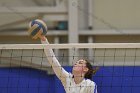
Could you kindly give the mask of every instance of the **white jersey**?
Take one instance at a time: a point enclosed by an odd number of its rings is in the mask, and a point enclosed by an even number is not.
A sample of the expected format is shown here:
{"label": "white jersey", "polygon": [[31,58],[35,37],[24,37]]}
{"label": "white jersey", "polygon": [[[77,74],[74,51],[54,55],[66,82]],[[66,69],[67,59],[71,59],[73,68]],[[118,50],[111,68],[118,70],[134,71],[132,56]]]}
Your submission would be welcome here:
{"label": "white jersey", "polygon": [[[96,82],[94,82],[89,79],[84,79],[81,83],[77,84],[74,82],[74,79],[72,74],[67,72],[60,64],[56,58],[54,54],[52,49],[44,49],[46,55],[49,62],[58,78],[60,79],[63,85],[66,92],[67,93],[97,93],[97,87],[95,83]],[[48,44],[50,43],[46,40],[47,41],[42,41],[43,44]]]}

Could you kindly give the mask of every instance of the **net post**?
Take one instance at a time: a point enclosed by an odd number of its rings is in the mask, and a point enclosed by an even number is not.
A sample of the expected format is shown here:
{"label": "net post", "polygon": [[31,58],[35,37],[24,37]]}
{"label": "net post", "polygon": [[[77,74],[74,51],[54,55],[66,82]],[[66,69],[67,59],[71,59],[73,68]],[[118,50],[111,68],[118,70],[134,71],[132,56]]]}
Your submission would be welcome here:
{"label": "net post", "polygon": [[[89,60],[93,60],[93,55],[94,57],[93,50],[94,49],[89,48],[88,51]],[[88,43],[93,43],[94,42],[92,36],[89,36],[88,39]]]}
{"label": "net post", "polygon": [[[68,33],[69,35],[68,39],[69,41],[67,42],[72,43],[78,43],[78,0],[68,0],[68,9],[69,13],[68,11],[69,16],[68,21],[69,19],[68,23],[69,21],[68,26],[69,24],[68,28],[69,27],[68,31],[69,29]],[[73,59],[72,57],[69,57],[69,65],[72,65],[74,60]],[[73,56],[73,50],[69,49],[69,56]],[[74,52],[77,53],[78,53],[76,49]],[[77,55],[76,53],[75,55]]]}
{"label": "net post", "polygon": [[[88,0],[88,12],[89,14],[93,14],[92,5],[93,5],[93,1],[92,0]],[[89,29],[92,30],[93,29],[92,25],[93,27],[93,19],[91,15],[90,17],[89,15],[88,20]]]}

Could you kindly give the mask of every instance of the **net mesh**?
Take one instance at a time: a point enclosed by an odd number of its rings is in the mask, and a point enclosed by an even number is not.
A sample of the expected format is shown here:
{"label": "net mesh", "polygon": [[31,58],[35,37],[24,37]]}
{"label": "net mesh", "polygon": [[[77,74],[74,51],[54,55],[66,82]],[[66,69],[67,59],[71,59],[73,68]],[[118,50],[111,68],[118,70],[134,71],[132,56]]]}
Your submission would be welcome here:
{"label": "net mesh", "polygon": [[[66,70],[71,71],[73,65],[75,64],[76,60],[83,59],[88,59],[91,64],[95,67],[99,67],[99,69],[95,75],[93,77],[93,81],[97,83],[99,93],[119,93],[117,92],[124,93],[139,93],[140,89],[139,90],[140,85],[139,81],[140,81],[140,48],[139,44],[88,44],[49,44],[51,45],[50,46],[46,48],[53,48],[53,50],[57,59],[58,59],[60,63]],[[35,92],[33,93],[61,93],[65,93],[62,85],[58,79],[56,77],[53,72],[52,67],[49,63],[44,52],[44,47],[45,49],[46,45],[29,45],[23,44],[25,45],[0,45],[0,79],[0,92],[3,93],[20,93],[24,92],[29,93]],[[70,53],[68,52],[73,51]]]}

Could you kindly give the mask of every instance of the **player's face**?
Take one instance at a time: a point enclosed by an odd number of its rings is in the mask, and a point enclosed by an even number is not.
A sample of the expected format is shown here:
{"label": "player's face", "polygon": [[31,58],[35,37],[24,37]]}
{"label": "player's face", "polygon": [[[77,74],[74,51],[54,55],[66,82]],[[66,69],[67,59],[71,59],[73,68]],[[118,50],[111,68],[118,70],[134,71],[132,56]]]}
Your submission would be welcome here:
{"label": "player's face", "polygon": [[84,72],[87,67],[86,66],[86,61],[82,59],[80,60],[79,60],[75,63],[73,67],[73,71],[80,72]]}

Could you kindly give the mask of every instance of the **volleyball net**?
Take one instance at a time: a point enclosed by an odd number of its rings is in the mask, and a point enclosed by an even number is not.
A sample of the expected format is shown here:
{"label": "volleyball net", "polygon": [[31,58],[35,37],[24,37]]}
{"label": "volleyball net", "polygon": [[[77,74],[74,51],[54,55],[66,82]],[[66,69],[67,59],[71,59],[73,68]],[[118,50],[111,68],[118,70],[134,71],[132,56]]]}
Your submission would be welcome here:
{"label": "volleyball net", "polygon": [[[50,45],[42,44],[1,44],[0,47],[0,69],[8,69],[7,72],[1,72],[4,70],[1,70],[0,80],[1,84],[0,87],[0,91],[8,91],[12,86],[12,90],[13,89],[11,78],[13,78],[11,75],[13,70],[11,69],[16,68],[29,68],[36,69],[40,71],[47,71],[48,74],[45,73],[44,75],[48,75],[52,76],[54,74],[44,52],[44,49],[49,49],[49,48],[53,49],[55,55],[59,61],[62,66],[67,69],[73,67],[71,67],[77,60],[82,59],[88,59],[91,64],[95,67],[99,67],[100,68],[97,72],[93,77],[93,81],[97,82],[98,88],[98,92],[101,93],[119,93],[117,92],[126,93],[138,93],[140,85],[139,81],[140,81],[140,49],[140,44],[138,43],[95,43],[81,44],[77,43],[79,44],[48,44]],[[50,79],[52,80],[46,78],[47,84],[46,82],[47,88],[42,82],[42,78],[40,74],[38,79],[37,77],[35,81],[31,83],[32,79],[29,79],[24,81],[24,78],[21,78],[22,74],[21,75],[22,71],[21,70],[17,72],[14,78],[15,79],[16,77],[17,81],[16,86],[14,86],[15,89],[20,91],[21,88],[25,90],[23,91],[28,93],[30,88],[38,89],[38,92],[34,92],[36,93],[46,93],[44,92],[53,93],[51,92],[56,93],[60,93],[61,87],[60,90],[56,83],[53,87],[51,84],[51,80],[54,81],[54,79]],[[35,73],[30,69],[28,76],[29,75],[30,76]],[[26,82],[24,85],[20,84],[21,81]],[[50,81],[50,85],[47,85],[49,80]],[[6,79],[6,83],[3,83],[5,79]],[[40,89],[46,89],[42,92],[41,92],[42,90]],[[54,92],[54,88],[56,91]],[[10,92],[6,92],[4,93],[8,93]]]}

